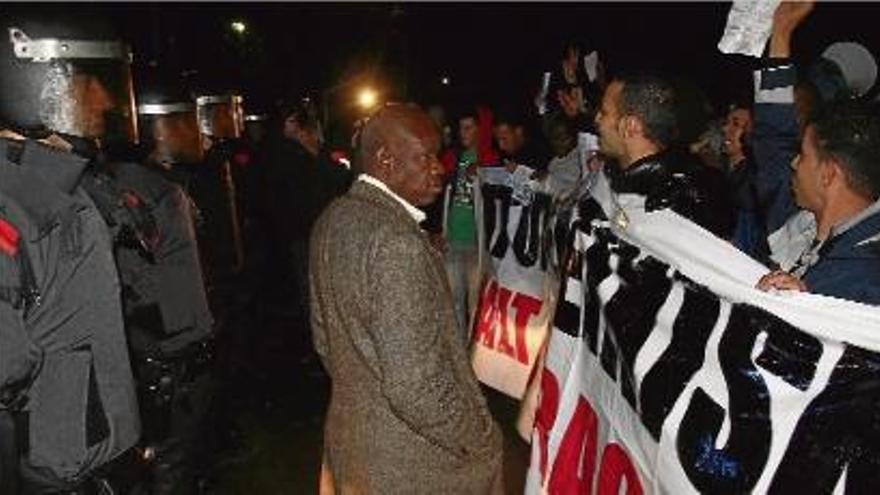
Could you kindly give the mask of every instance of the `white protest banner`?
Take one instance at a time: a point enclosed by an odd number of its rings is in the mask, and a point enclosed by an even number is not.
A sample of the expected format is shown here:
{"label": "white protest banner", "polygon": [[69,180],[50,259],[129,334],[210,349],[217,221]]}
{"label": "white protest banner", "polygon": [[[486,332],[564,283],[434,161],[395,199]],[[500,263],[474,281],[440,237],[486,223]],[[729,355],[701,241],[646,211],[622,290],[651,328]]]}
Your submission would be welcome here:
{"label": "white protest banner", "polygon": [[633,195],[612,196],[602,175],[593,188],[593,197],[581,201],[568,235],[573,249],[555,316],[543,371],[526,493],[671,494],[722,493],[866,493],[880,484],[880,308],[806,293],[764,293],[753,286],[766,269],[710,233],[669,210],[644,212],[644,197]]}
{"label": "white protest banner", "polygon": [[522,398],[537,356],[547,336],[558,279],[550,274],[551,255],[543,238],[551,218],[552,196],[533,190],[533,183],[521,174],[508,172],[505,168],[481,168],[476,204],[481,251],[481,265],[485,272],[472,325],[472,364],[477,377],[485,384],[518,399]]}

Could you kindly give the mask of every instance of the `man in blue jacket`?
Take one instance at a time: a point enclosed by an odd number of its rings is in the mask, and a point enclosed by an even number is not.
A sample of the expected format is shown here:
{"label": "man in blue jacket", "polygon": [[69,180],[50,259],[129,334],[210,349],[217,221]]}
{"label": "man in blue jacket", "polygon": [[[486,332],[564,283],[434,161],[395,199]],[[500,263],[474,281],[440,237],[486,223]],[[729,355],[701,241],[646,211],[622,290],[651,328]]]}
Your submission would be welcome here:
{"label": "man in blue jacket", "polygon": [[758,191],[766,210],[771,258],[780,268],[764,276],[758,283],[758,288],[807,291],[872,304],[880,304],[880,218],[880,204],[876,201],[880,193],[880,122],[865,109],[853,102],[831,105],[813,119],[801,119],[803,130],[798,151],[797,145],[800,127],[794,99],[795,68],[789,60],[791,34],[812,9],[811,3],[782,3],[775,16],[773,34],[770,41],[768,65],[756,75],[756,94],[754,147],[758,170]]}

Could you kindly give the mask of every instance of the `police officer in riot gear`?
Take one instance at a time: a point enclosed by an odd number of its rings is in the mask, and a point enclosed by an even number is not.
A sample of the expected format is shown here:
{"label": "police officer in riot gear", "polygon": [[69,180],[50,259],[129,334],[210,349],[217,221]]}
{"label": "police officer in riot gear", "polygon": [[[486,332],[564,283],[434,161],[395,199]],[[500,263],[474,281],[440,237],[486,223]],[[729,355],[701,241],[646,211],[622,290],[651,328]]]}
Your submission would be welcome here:
{"label": "police officer in riot gear", "polygon": [[209,262],[213,280],[218,299],[223,300],[229,281],[244,269],[245,257],[241,221],[241,211],[237,186],[241,174],[234,159],[241,143],[244,126],[243,98],[236,94],[201,95],[196,99],[199,127],[206,156],[193,193],[198,203],[204,205],[205,235],[210,244]]}
{"label": "police officer in riot gear", "polygon": [[0,465],[0,490],[4,493],[109,492],[109,484],[97,480],[108,466],[136,443],[140,430],[135,393],[123,325],[118,276],[112,257],[111,239],[98,210],[79,182],[101,139],[132,140],[136,135],[130,73],[130,52],[106,23],[80,9],[81,17],[55,9],[5,6],[0,29],[0,225],[0,358],[22,364],[12,369],[0,365],[0,436],[6,445],[13,438],[18,444],[2,450]]}
{"label": "police officer in riot gear", "polygon": [[109,160],[96,164],[93,176],[87,176],[86,187],[99,206],[116,238],[116,259],[120,274],[126,326],[138,387],[144,431],[141,455],[151,466],[151,493],[170,493],[182,489],[188,493],[194,490],[196,461],[202,424],[212,393],[210,368],[213,363],[213,321],[206,294],[194,224],[192,203],[181,187],[162,177],[161,171],[180,163],[197,161],[201,154],[194,103],[169,80],[153,78],[143,84],[137,109],[142,137],[143,164]]}
{"label": "police officer in riot gear", "polygon": [[161,73],[155,69],[144,77],[144,83],[138,87],[138,115],[141,147],[147,153],[146,161],[167,170],[182,164],[197,164],[204,158],[195,104],[180,84],[171,77]]}

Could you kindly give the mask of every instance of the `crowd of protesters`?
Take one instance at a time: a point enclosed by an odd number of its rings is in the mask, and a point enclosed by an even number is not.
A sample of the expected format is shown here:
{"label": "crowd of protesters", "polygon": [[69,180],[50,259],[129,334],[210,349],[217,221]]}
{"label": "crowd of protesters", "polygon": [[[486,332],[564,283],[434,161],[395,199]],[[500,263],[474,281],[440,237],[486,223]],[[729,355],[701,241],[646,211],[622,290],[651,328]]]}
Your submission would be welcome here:
{"label": "crowd of protesters", "polygon": [[[547,83],[534,102],[509,102],[492,109],[484,102],[470,102],[441,124],[447,129],[442,158],[448,183],[447,194],[428,210],[429,218],[425,225],[444,249],[458,312],[463,320],[476,258],[475,230],[471,190],[477,166],[529,167],[533,177],[557,192],[571,191],[588,168],[579,152],[578,139],[589,133],[599,137],[598,159],[591,166],[605,165],[605,173],[614,178],[617,192],[644,166],[634,166],[612,141],[632,135],[626,116],[637,116],[649,151],[631,150],[637,161],[650,155],[652,164],[689,182],[686,194],[694,195],[689,211],[682,213],[775,271],[761,287],[794,288],[871,303],[880,302],[873,287],[880,283],[864,276],[876,272],[874,250],[870,246],[872,209],[880,188],[877,172],[877,107],[868,97],[877,69],[871,53],[856,43],[835,43],[817,61],[792,61],[790,45],[796,28],[812,9],[811,3],[784,4],[777,12],[767,52],[755,74],[755,94],[727,103],[709,119],[699,119],[688,107],[712,108],[703,93],[667,74],[622,73],[605,76],[601,61],[585,55],[575,43],[567,45],[555,69],[546,75]],[[838,197],[824,175],[815,179],[821,186],[803,180],[811,150],[820,155],[819,161],[834,162],[852,203],[836,207]],[[809,237],[807,244],[783,247],[783,235]],[[844,232],[858,223],[858,239],[845,240]],[[786,223],[798,211],[808,211],[798,217],[801,224]],[[854,279],[830,281],[848,271]],[[745,87],[740,93],[749,95],[753,88]],[[844,243],[856,251],[842,252]]]}

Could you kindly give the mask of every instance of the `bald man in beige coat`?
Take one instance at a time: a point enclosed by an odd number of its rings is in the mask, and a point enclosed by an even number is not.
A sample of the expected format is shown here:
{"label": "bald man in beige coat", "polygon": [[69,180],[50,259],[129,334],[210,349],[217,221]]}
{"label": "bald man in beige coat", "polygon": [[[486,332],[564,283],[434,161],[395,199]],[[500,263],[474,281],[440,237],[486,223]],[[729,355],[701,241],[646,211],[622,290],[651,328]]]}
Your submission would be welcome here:
{"label": "bald man in beige coat", "polygon": [[362,129],[358,158],[363,174],[346,195],[332,203],[318,221],[311,240],[310,272],[314,344],[332,380],[332,395],[325,426],[325,461],[338,494],[484,494],[501,492],[501,433],[490,415],[460,339],[442,256],[418,225],[424,215],[415,207],[430,204],[442,191],[442,167],[437,158],[441,137],[427,114],[412,105],[393,105],[380,110]]}

